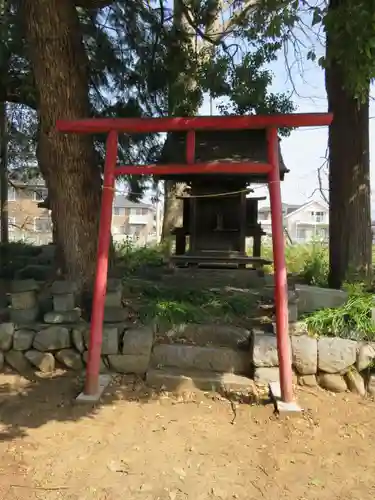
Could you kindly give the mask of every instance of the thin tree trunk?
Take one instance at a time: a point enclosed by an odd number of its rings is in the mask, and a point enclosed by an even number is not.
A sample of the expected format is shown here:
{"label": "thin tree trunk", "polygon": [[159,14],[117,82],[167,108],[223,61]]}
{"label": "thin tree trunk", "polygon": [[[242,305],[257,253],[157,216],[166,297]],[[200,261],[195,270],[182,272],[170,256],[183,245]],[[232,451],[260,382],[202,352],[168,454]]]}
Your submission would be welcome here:
{"label": "thin tree trunk", "polygon": [[[329,129],[329,176],[330,208],[330,262],[329,285],[334,288],[340,288],[344,281],[366,280],[371,274],[372,245],[371,224],[369,145],[369,98],[362,102],[355,98],[347,88],[344,75],[338,62],[328,56],[329,66],[326,70],[326,86],[328,101],[328,107],[335,117]],[[327,55],[334,54],[334,41],[327,33]],[[331,0],[330,5],[331,10],[338,7],[343,0]]]}
{"label": "thin tree trunk", "polygon": [[164,181],[164,213],[163,220],[161,241],[165,246],[166,254],[170,256],[171,250],[171,234],[174,228],[182,226],[183,218],[182,210],[183,211],[182,200],[176,198],[182,195],[186,186],[184,183],[177,183],[173,181]]}
{"label": "thin tree trunk", "polygon": [[39,99],[40,137],[38,147],[40,167],[48,187],[52,211],[57,233],[58,245],[62,253],[65,274],[69,278],[76,280],[81,287],[87,287],[92,281],[95,270],[99,208],[100,204],[101,179],[99,167],[95,164],[92,138],[85,135],[65,135],[56,131],[56,119],[81,119],[90,115],[88,92],[88,80],[87,60],[83,45],[77,13],[72,0],[22,0],[24,28]]}
{"label": "thin tree trunk", "polygon": [[[1,234],[1,242],[3,245],[9,243],[8,218],[8,150],[7,117],[6,103],[0,103],[0,212]],[[2,265],[5,265],[6,261],[6,250],[3,246],[2,253]]]}
{"label": "thin tree trunk", "polygon": [[[177,183],[173,181],[164,181],[164,206],[161,242],[164,245],[166,256],[171,254],[172,233],[173,229],[182,225],[183,217],[183,206],[182,201],[175,198],[182,195],[186,187],[185,183]],[[181,84],[181,80],[183,80],[183,86],[187,91],[196,83],[193,75],[190,75],[189,81],[187,81],[183,65],[183,60],[181,59],[182,66],[178,67],[174,61],[173,66],[170,70],[170,80],[168,100],[168,116],[179,116],[183,110],[182,114],[186,114],[186,100],[189,94],[182,96],[178,89]],[[184,11],[181,0],[174,0],[173,7],[173,20],[176,37],[175,42],[175,46],[170,49],[175,56],[182,47],[188,32],[188,28],[183,11]],[[190,115],[195,114],[196,109],[192,109]],[[176,99],[177,94],[183,102]],[[181,56],[183,53],[181,49]]]}

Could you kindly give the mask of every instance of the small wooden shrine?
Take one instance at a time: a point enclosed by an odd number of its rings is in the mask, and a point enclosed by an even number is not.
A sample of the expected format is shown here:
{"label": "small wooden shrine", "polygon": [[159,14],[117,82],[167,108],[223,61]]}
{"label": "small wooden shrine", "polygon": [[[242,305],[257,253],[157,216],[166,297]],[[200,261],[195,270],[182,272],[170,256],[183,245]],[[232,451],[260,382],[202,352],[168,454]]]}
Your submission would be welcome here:
{"label": "small wooden shrine", "polygon": [[[246,173],[222,174],[181,174],[162,176],[166,180],[171,180],[187,184],[185,192],[181,199],[183,214],[183,226],[174,228],[173,233],[175,237],[175,255],[170,259],[177,265],[198,265],[201,267],[223,264],[227,267],[259,267],[270,262],[261,258],[261,239],[264,233],[258,221],[258,202],[264,198],[246,196],[253,191],[249,188],[253,184],[267,183],[267,175]],[[252,162],[267,163],[267,139],[265,130],[253,129],[249,130],[217,131],[197,131],[195,135],[195,162],[230,162],[234,164],[242,162]],[[187,135],[182,133],[169,133],[159,163],[167,164],[186,163],[185,155]],[[246,251],[246,240],[249,236],[253,238],[253,257],[248,257]],[[280,173],[282,181],[287,170],[280,154]]]}

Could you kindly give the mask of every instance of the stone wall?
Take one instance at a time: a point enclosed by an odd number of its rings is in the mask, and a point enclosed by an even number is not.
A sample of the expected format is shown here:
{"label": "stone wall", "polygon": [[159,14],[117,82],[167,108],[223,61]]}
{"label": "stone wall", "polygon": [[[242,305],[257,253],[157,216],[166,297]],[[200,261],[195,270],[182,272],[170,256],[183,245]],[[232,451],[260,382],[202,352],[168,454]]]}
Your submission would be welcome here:
{"label": "stone wall", "polygon": [[[75,370],[82,370],[87,362],[90,324],[81,318],[81,310],[76,305],[75,287],[73,283],[62,281],[54,282],[46,294],[44,286],[33,280],[12,281],[8,320],[0,324],[0,370],[6,364],[20,373],[31,368],[47,373],[53,372],[59,366]],[[129,320],[129,312],[122,304],[122,286],[119,280],[110,280],[108,284],[105,304],[101,366],[101,372],[110,370],[115,372],[144,374],[148,367],[154,335],[152,327],[135,327]],[[50,310],[44,311],[46,302],[50,305]]]}
{"label": "stone wall", "polygon": [[[350,390],[363,396],[367,393],[375,397],[375,375],[372,371],[375,366],[375,343],[358,342],[353,340],[328,337],[315,338],[304,333],[301,327],[298,334],[290,337],[293,367],[299,384],[312,387],[319,385],[323,388],[333,392],[342,392]],[[276,339],[274,335],[255,334],[253,340],[253,351],[254,379],[260,385],[279,380],[278,361]]]}
{"label": "stone wall", "polygon": [[[32,279],[12,282],[8,319],[0,324],[0,369],[7,365],[19,372],[32,368],[49,374],[59,366],[78,371],[84,369],[88,356],[89,324],[81,316],[81,311],[76,305],[75,289],[74,284],[59,280],[50,287],[46,302],[46,290]],[[345,339],[325,337],[315,338],[308,335],[303,324],[298,322],[298,302],[290,296],[290,342],[294,371],[299,384],[313,387],[318,385],[330,391],[339,392],[350,390],[361,394],[375,396],[375,343],[368,343]],[[211,337],[204,346],[195,347],[198,339],[207,338],[206,325],[196,325],[195,340],[188,345],[163,345],[163,352],[173,357],[174,362],[180,358],[186,363],[175,367],[182,371],[188,368],[199,371],[204,369],[197,362],[196,349],[204,349],[220,363],[211,369],[215,371],[231,371],[249,376],[252,366],[255,383],[266,384],[279,379],[276,337],[273,333],[262,331],[249,331],[230,326],[210,326]],[[108,284],[105,304],[101,366],[101,372],[132,373],[144,376],[152,365],[151,352],[154,359],[161,349],[155,340],[154,328],[150,326],[136,325],[130,321],[129,312],[122,302],[122,283],[112,279]],[[231,358],[224,359],[220,330],[225,329],[225,337],[234,341],[227,345]],[[175,350],[183,351],[180,356],[176,356]],[[174,340],[167,334],[170,343],[174,344]],[[166,364],[164,358],[156,364]],[[238,365],[232,360],[233,355],[238,361]],[[226,368],[225,361],[232,369]],[[44,310],[47,302],[49,310]]]}

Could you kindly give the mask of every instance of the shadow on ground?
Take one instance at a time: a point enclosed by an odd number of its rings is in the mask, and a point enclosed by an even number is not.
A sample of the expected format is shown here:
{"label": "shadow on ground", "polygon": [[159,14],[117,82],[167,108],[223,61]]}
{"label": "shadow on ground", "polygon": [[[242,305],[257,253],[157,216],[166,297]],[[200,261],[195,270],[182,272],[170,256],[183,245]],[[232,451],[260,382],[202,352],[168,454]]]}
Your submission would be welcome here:
{"label": "shadow on ground", "polygon": [[23,373],[21,377],[13,372],[9,371],[0,375],[0,442],[26,436],[28,429],[38,428],[51,421],[77,421],[86,417],[94,417],[102,406],[112,405],[119,400],[125,400],[136,403],[158,399],[160,394],[145,386],[144,381],[136,376],[123,376],[113,375],[112,383],[106,390],[100,402],[94,404],[77,404],[75,398],[83,388],[84,376],[62,371],[48,377],[34,372]]}
{"label": "shadow on ground", "polygon": [[[86,403],[77,403],[76,398],[83,388],[84,380],[84,374],[79,375],[62,370],[48,376],[30,371],[21,375],[10,371],[0,375],[0,441],[7,441],[26,436],[29,429],[36,429],[52,421],[62,422],[67,421],[77,421],[83,418],[95,417],[101,407],[114,404],[118,401],[126,401],[137,404],[156,400],[166,395],[164,391],[157,391],[147,386],[142,378],[132,375],[124,375],[112,374],[111,384],[106,388],[100,401],[94,404]],[[235,393],[223,393],[212,396],[219,398],[225,398],[231,405],[239,403],[266,405],[272,402],[264,393],[261,397],[254,394],[239,395]],[[184,398],[195,397],[193,393],[186,393]]]}

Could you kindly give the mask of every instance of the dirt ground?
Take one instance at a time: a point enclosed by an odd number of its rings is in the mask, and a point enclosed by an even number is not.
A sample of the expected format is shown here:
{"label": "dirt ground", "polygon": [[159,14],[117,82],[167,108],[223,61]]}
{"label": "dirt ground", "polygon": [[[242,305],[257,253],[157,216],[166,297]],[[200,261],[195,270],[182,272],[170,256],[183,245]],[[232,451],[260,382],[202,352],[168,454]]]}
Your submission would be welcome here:
{"label": "dirt ground", "polygon": [[80,381],[62,372],[49,381],[36,377],[31,381],[9,373],[0,377],[0,499],[5,500],[87,500],[141,500],[270,499],[286,498],[294,500],[363,500],[375,498],[375,403],[347,394],[336,396],[321,391],[299,390],[298,398],[305,411],[303,416],[280,420],[272,413],[272,406],[232,406],[228,401],[201,396],[174,398],[164,395],[150,395],[140,382],[133,382],[130,378],[115,381],[100,406],[94,409],[72,404]]}

